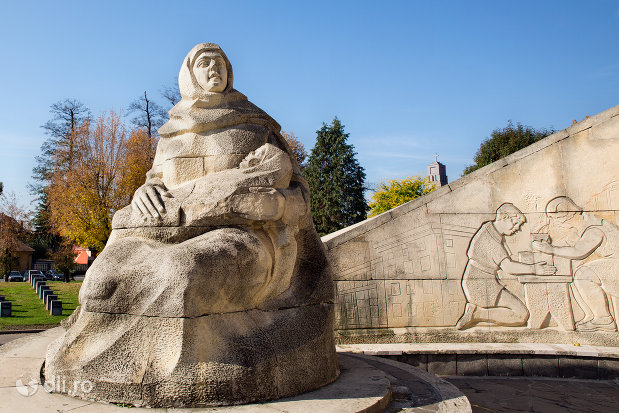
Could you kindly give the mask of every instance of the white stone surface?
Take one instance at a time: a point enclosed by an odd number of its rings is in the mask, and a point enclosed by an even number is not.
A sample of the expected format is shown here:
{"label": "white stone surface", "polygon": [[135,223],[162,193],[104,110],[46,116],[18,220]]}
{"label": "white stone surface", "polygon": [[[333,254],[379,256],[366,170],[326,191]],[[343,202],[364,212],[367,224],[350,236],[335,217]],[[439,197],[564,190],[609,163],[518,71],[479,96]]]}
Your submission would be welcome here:
{"label": "white stone surface", "polygon": [[584,357],[593,357],[619,359],[619,348],[602,346],[558,344],[526,343],[387,343],[383,344],[349,344],[337,346],[337,351],[376,356],[411,354],[507,354],[514,355],[527,354]]}
{"label": "white stone surface", "polygon": [[79,295],[81,305],[65,323],[66,333],[48,347],[45,375],[73,382],[91,381],[94,387],[89,393],[78,389],[73,395],[81,398],[154,407],[213,406],[271,400],[307,392],[332,382],[339,376],[333,337],[333,285],[323,246],[312,224],[307,185],[277,123],[233,88],[232,66],[218,45],[203,43],[194,47],[182,63],[178,81],[182,100],[169,112],[170,120],[159,129],[161,138],[145,184],[137,190],[130,205],[115,213],[109,242],[89,270]]}
{"label": "white stone surface", "polygon": [[[323,237],[333,268],[337,294],[336,327],[339,342],[370,341],[534,341],[577,342],[601,345],[619,345],[617,322],[619,315],[619,141],[619,110],[618,106],[572,126],[424,196],[371,219]],[[511,212],[501,212],[501,205],[513,205]]]}

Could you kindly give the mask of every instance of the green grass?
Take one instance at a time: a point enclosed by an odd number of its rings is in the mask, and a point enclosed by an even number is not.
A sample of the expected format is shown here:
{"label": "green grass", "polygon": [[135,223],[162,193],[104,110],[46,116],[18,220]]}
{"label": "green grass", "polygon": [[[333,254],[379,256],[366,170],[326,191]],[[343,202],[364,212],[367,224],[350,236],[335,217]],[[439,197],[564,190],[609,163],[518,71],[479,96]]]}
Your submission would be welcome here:
{"label": "green grass", "polygon": [[47,285],[58,295],[58,299],[62,301],[63,311],[62,316],[51,316],[49,312],[45,308],[44,304],[30,284],[26,282],[0,283],[0,295],[5,295],[5,300],[12,301],[12,317],[0,317],[0,330],[9,330],[23,328],[25,329],[37,326],[43,326],[58,325],[60,321],[72,314],[78,304],[78,294],[82,283],[73,281],[69,283],[65,283],[61,281],[47,281]]}

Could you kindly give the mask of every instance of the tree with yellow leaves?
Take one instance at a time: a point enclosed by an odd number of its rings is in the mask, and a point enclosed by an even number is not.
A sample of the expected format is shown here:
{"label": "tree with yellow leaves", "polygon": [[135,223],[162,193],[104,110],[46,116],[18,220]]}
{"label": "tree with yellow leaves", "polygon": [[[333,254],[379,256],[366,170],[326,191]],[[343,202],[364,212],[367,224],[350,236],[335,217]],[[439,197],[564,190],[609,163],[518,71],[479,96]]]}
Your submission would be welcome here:
{"label": "tree with yellow leaves", "polygon": [[111,223],[114,212],[127,203],[126,196],[128,189],[121,186],[124,165],[126,164],[126,130],[118,114],[110,111],[109,115],[103,114],[92,125],[88,121],[76,130],[74,139],[77,154],[70,168],[59,168],[52,171],[50,184],[47,189],[49,198],[50,220],[54,228],[65,238],[80,245],[103,249],[111,232]]}
{"label": "tree with yellow leaves", "polygon": [[382,182],[378,184],[378,189],[372,196],[372,202],[368,204],[371,210],[368,216],[375,216],[387,211],[395,207],[410,201],[426,194],[436,189],[436,186],[429,181],[429,179],[418,176],[415,176],[402,179],[396,179]]}
{"label": "tree with yellow leaves", "polygon": [[294,132],[287,133],[286,131],[281,131],[281,134],[287,143],[296,159],[298,164],[302,169],[305,165],[304,162],[307,156],[307,153],[303,144],[295,135]]}
{"label": "tree with yellow leaves", "polygon": [[122,200],[122,204],[126,205],[130,203],[133,195],[137,189],[145,183],[146,178],[146,174],[152,166],[156,150],[158,139],[156,135],[149,134],[144,128],[132,130],[126,143],[125,160],[122,167],[121,177],[119,183]]}

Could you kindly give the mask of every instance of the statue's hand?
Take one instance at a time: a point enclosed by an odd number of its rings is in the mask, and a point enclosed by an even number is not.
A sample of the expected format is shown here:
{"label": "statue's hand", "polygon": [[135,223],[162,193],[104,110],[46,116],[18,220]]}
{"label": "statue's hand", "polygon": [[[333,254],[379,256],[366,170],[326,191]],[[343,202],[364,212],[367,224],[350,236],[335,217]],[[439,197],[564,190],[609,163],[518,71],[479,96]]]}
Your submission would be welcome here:
{"label": "statue's hand", "polygon": [[544,276],[549,275],[553,275],[555,274],[557,270],[555,266],[549,265],[545,262],[539,262],[534,264],[535,272],[536,275],[540,275]]}
{"label": "statue's hand", "polygon": [[161,217],[166,212],[163,198],[172,198],[171,194],[167,191],[163,185],[158,184],[154,185],[150,184],[145,184],[137,189],[135,193],[131,204],[133,208],[137,209],[142,216],[149,216],[153,218]]}
{"label": "statue's hand", "polygon": [[547,242],[543,241],[533,241],[532,244],[533,249],[549,254],[553,254],[554,250],[552,246],[552,245]]}

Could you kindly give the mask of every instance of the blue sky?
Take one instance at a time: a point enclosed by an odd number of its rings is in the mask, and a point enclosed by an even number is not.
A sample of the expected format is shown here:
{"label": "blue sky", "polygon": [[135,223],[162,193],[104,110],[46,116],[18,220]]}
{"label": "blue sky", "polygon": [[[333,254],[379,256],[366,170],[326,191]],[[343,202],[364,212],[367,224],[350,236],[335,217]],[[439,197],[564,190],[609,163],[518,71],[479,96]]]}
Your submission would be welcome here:
{"label": "blue sky", "polygon": [[494,128],[506,126],[508,119],[536,127],[564,128],[579,120],[619,104],[619,1],[399,1],[354,1],[231,1],[227,2],[113,1],[100,2],[66,1],[0,1],[0,178],[7,191],[15,191],[25,205],[31,200],[26,190],[35,158],[45,137],[40,126],[50,118],[49,105],[66,98],[80,99],[96,116],[107,109],[123,110],[145,90],[162,104],[159,89],[173,83],[183,57],[196,42],[220,43],[233,64],[236,88],[276,119],[286,131],[293,131],[310,150],[320,125],[338,116],[345,126],[370,183],[424,173],[435,151],[446,165],[450,181],[457,179],[466,165],[470,164],[479,144]]}

